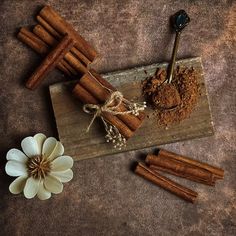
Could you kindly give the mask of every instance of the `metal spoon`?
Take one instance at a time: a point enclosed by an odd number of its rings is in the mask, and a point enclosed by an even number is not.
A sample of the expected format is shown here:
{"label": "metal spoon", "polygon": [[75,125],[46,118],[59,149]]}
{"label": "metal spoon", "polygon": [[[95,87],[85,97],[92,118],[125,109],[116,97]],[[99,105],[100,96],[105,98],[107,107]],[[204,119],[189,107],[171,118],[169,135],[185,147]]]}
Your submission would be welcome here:
{"label": "metal spoon", "polygon": [[166,78],[167,83],[163,83],[158,89],[157,93],[152,98],[154,103],[158,103],[157,107],[161,108],[162,109],[171,109],[175,108],[180,104],[181,100],[178,90],[171,83],[173,77],[176,58],[179,42],[180,36],[183,29],[187,26],[190,21],[190,19],[186,12],[184,10],[180,10],[171,17],[171,23],[176,33],[176,34],[173,51],[172,52],[172,56],[170,64],[168,68],[167,75],[167,80]]}
{"label": "metal spoon", "polygon": [[171,62],[168,69],[167,79],[167,83],[171,83],[173,76],[174,69],[175,65],[176,57],[179,44],[180,36],[183,29],[187,26],[190,21],[190,19],[186,12],[184,10],[180,10],[171,17],[171,23],[176,33],[174,45],[174,49],[173,47]]}

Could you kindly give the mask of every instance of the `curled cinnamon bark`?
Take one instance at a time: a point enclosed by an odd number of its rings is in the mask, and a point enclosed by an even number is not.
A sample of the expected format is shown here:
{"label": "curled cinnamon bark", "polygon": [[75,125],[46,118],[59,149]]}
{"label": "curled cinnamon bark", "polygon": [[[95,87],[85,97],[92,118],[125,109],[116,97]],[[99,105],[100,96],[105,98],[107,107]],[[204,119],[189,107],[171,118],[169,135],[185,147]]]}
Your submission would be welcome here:
{"label": "curled cinnamon bark", "polygon": [[140,163],[139,162],[135,169],[135,173],[152,182],[170,192],[192,203],[194,203],[198,195],[196,192],[177,183],[162,175],[155,171],[155,172],[150,169],[142,164]]}
{"label": "curled cinnamon bark", "polygon": [[189,164],[209,171],[215,176],[215,178],[219,179],[223,179],[224,177],[224,170],[220,168],[216,167],[213,166],[206,163],[201,162],[196,160],[190,159],[190,158],[179,155],[176,154],[163,149],[161,149],[158,155],[162,157],[163,156],[167,156],[175,159]]}
{"label": "curled cinnamon bark", "polygon": [[48,54],[44,60],[31,76],[27,82],[26,85],[26,87],[33,90],[34,89],[38,87],[38,86],[44,78],[52,69],[56,67],[56,66],[61,60],[64,56],[70,49],[73,45],[73,41],[67,34],[58,45]]}
{"label": "curled cinnamon bark", "polygon": [[44,55],[49,51],[49,49],[48,45],[44,42],[38,37],[27,29],[26,27],[22,27],[17,35],[17,38],[21,40],[21,41],[25,43],[32,48],[38,53]]}
{"label": "curled cinnamon bark", "polygon": [[56,31],[58,34],[63,35],[68,34],[74,39],[75,43],[75,47],[84,55],[91,61],[92,61],[97,57],[97,53],[95,49],[81,36],[75,31],[71,25],[67,22],[54,10],[49,6],[45,6],[40,12],[39,15],[50,27],[54,29],[54,33]]}

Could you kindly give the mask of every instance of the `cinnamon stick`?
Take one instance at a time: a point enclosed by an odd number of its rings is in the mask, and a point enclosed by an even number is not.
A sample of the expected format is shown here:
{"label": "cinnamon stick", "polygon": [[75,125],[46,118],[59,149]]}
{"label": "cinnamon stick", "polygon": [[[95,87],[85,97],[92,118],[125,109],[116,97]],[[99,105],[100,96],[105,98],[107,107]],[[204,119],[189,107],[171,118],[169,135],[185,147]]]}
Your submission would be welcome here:
{"label": "cinnamon stick", "polygon": [[170,192],[192,203],[194,203],[198,195],[196,192],[177,183],[162,175],[155,171],[155,172],[150,169],[142,164],[140,163],[139,162],[135,169],[135,173],[152,182]]}
{"label": "cinnamon stick", "polygon": [[[63,36],[61,35],[50,26],[39,14],[37,17],[36,17],[40,25],[56,39],[59,39]],[[88,58],[81,53],[77,48],[73,47],[71,50],[71,52],[72,52],[77,56],[80,61],[84,63],[84,65],[88,66],[91,62]]]}
{"label": "cinnamon stick", "polygon": [[[127,139],[128,139],[133,135],[133,131],[128,128],[122,121],[115,116],[111,114],[106,112],[102,112],[102,115],[105,120],[109,123],[115,125],[116,127],[123,136]],[[79,99],[79,100],[85,104],[98,104],[99,102],[96,98],[78,83],[77,83],[74,88],[73,91],[73,95]]]}
{"label": "cinnamon stick", "polygon": [[48,53],[49,49],[48,45],[41,40],[41,39],[36,36],[26,28],[24,27],[22,27],[17,35],[18,40],[19,39],[35,50],[36,52],[40,54],[45,55]]}
{"label": "cinnamon stick", "polygon": [[92,75],[95,76],[96,79],[104,86],[108,88],[113,91],[117,91],[117,89],[106,80],[99,74],[93,69],[91,69],[89,70]]}
{"label": "cinnamon stick", "polygon": [[37,87],[48,73],[54,68],[55,68],[58,63],[64,56],[73,45],[73,41],[67,34],[62,40],[55,48],[55,49],[50,52],[45,59],[30,77],[26,84],[26,87],[33,90],[33,89],[37,88]]}
{"label": "cinnamon stick", "polygon": [[[103,103],[104,102],[109,98],[110,94],[110,92],[103,87],[93,76],[91,73],[87,73],[83,75],[84,76],[80,79],[79,83],[88,91],[96,97],[96,99]],[[134,131],[140,127],[142,123],[142,121],[137,117],[131,114],[118,114],[117,117],[127,125],[130,129]],[[127,110],[123,104],[121,104],[117,109],[117,111],[123,111],[121,112],[127,111]]]}
{"label": "cinnamon stick", "polygon": [[155,171],[161,171],[166,172],[170,174],[184,178],[200,183],[212,186],[216,185],[215,184],[215,180],[213,174],[209,172],[202,169],[199,169],[189,165],[183,165],[180,163],[175,161],[163,160],[159,160],[155,162],[155,165],[150,165],[149,168]]}
{"label": "cinnamon stick", "polygon": [[91,61],[92,61],[97,57],[97,53],[93,47],[81,36],[75,31],[71,25],[67,22],[55,11],[49,6],[46,6],[40,11],[39,16],[58,33],[62,35],[64,35],[67,33],[74,39],[76,48]]}
{"label": "cinnamon stick", "polygon": [[[217,179],[223,179],[224,177],[224,170],[220,168],[195,160],[191,159],[187,157],[176,154],[172,152],[166,151],[168,150],[161,149],[158,154],[158,157],[162,158],[166,158],[174,160],[176,160],[183,163],[183,164],[187,164],[186,163],[194,167],[199,167],[197,168],[202,169],[208,171],[213,174],[214,178]],[[155,164],[153,163],[149,163],[151,162],[147,160],[148,163],[151,164]]]}
{"label": "cinnamon stick", "polygon": [[[17,38],[33,49],[33,50],[42,55],[46,55],[50,50],[50,48],[39,38],[34,34],[24,27],[22,27],[17,35]],[[57,68],[59,69],[66,74],[70,76],[77,74],[77,72],[63,59],[57,64]]]}
{"label": "cinnamon stick", "polygon": [[39,15],[37,15],[36,18],[40,25],[41,25],[52,35],[57,39],[60,39],[61,37],[61,35],[52,27]]}
{"label": "cinnamon stick", "polygon": [[[57,40],[50,35],[41,25],[36,25],[33,29],[34,34],[36,35],[43,41],[47,44],[51,46],[55,46],[58,42],[58,40]],[[82,73],[86,73],[87,72],[87,68],[70,52],[69,52],[65,54],[64,59],[74,68],[78,71]]]}

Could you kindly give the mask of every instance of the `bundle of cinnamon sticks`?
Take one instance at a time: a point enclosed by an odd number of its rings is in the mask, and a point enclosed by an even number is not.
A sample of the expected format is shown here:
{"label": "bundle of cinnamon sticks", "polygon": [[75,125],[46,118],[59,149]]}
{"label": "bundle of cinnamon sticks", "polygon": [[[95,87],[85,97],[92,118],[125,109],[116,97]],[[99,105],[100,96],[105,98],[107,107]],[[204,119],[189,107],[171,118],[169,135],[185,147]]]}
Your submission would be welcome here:
{"label": "bundle of cinnamon sticks", "polygon": [[224,178],[224,170],[189,158],[161,149],[157,155],[147,154],[145,161],[148,166],[146,166],[141,163],[136,166],[135,173],[154,183],[178,196],[192,203],[197,199],[198,193],[177,183],[166,177],[160,174],[159,171],[165,172],[173,175],[191,180],[200,183],[212,186],[214,186],[216,181]]}
{"label": "bundle of cinnamon sticks", "polygon": [[[98,55],[96,51],[79,33],[75,31],[71,25],[67,22],[54,10],[49,6],[45,6],[39,13],[36,18],[37,18],[38,24],[33,28],[32,32],[25,27],[21,28],[17,36],[19,39],[45,58],[43,61],[31,76],[26,83],[26,87],[33,90],[38,87],[48,73],[56,67],[62,71],[63,73],[71,78],[80,78],[73,90],[72,94],[85,104],[103,104],[110,96],[112,92],[117,90],[108,82],[88,66],[96,59]],[[125,114],[119,114],[115,115],[104,111],[101,115],[106,122],[116,127],[120,134],[127,140],[134,134],[134,131],[140,127],[143,121],[145,116],[143,112],[141,112],[137,115],[127,113],[127,107],[123,103],[117,108],[117,112],[122,112]]]}
{"label": "bundle of cinnamon sticks", "polygon": [[[76,97],[80,99],[83,103],[88,104],[86,103],[95,104],[101,104],[105,102],[110,96],[110,92],[102,87],[104,86],[115,92],[115,88],[113,87],[98,74],[92,70],[90,72],[85,74],[79,81],[74,88],[73,93]],[[133,135],[134,131],[138,129],[141,125],[145,117],[144,113],[142,112],[137,116],[130,114],[123,114],[113,115],[109,113],[104,111],[102,114],[103,118],[116,127],[124,138],[129,139]],[[125,112],[127,109],[123,103],[118,107],[117,106],[117,111]]]}

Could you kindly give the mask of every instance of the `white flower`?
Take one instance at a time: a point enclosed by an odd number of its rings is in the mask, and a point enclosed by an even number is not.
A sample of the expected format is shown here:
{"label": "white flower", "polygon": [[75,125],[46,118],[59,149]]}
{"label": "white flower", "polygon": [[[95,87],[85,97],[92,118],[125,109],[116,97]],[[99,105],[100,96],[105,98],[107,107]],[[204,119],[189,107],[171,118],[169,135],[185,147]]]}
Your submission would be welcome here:
{"label": "white flower", "polygon": [[37,196],[40,200],[45,200],[51,198],[51,193],[57,194],[63,191],[63,183],[68,182],[73,178],[73,173],[71,169],[73,165],[73,159],[69,156],[62,156],[64,152],[64,148],[62,144],[53,137],[46,138],[44,134],[39,133],[32,137],[27,137],[22,140],[21,145],[23,152],[14,148],[8,151],[6,157],[8,161],[5,167],[6,173],[11,176],[18,177],[10,184],[9,189],[12,194],[18,194],[23,191],[25,197],[29,199]]}

